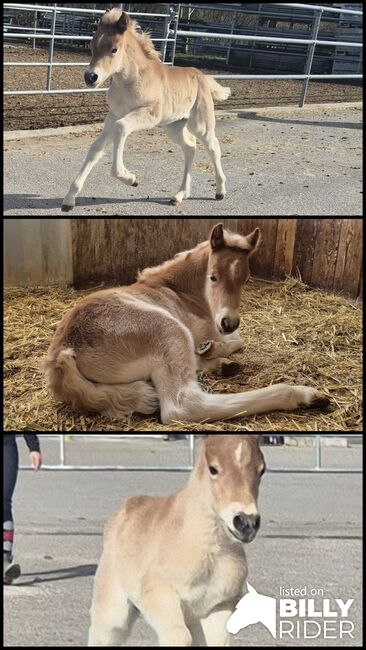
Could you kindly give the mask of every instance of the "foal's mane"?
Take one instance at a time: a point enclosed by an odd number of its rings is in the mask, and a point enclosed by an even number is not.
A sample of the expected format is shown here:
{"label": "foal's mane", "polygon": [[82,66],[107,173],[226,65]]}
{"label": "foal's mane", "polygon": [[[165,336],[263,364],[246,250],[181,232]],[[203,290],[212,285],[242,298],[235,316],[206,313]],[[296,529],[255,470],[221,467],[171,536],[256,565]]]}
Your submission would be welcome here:
{"label": "foal's mane", "polygon": [[[156,49],[151,39],[150,32],[142,31],[137,21],[133,20],[129,17],[128,22],[127,29],[137,40],[140,44],[145,55],[149,59],[160,60],[160,54]],[[122,12],[118,7],[114,7],[103,16],[101,21],[103,25],[113,25],[121,18]]]}

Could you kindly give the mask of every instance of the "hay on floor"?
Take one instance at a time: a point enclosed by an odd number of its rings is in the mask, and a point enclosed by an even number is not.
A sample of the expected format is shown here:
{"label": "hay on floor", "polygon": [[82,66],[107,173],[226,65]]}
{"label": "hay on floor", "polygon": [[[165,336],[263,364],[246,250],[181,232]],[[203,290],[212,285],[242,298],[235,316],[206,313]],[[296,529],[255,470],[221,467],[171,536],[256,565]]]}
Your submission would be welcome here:
{"label": "hay on floor", "polygon": [[362,431],[361,400],[362,371],[361,362],[362,323],[361,318],[362,308],[359,302],[310,288],[297,280],[291,279],[284,282],[266,282],[257,280],[243,291],[241,332],[245,351],[233,356],[242,363],[242,370],[235,378],[224,379],[202,375],[201,380],[205,390],[213,392],[241,392],[279,382],[316,386],[331,398],[332,406],[325,412],[310,411],[280,412],[213,423],[161,425],[156,417],[141,417],[134,415],[124,422],[114,420],[95,414],[81,414],[64,405],[57,404],[45,387],[39,367],[39,360],[46,352],[56,327],[65,311],[93,290],[79,291],[69,288],[5,289],[5,431],[179,431],[355,431]]}

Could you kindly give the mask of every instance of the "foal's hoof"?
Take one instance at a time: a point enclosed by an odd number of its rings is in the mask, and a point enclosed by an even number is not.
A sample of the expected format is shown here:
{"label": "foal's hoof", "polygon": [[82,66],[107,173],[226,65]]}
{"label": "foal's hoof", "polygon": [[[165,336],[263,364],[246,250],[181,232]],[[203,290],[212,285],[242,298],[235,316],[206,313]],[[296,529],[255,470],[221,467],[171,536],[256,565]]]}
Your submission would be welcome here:
{"label": "foal's hoof", "polygon": [[61,209],[61,211],[65,212],[69,212],[69,211],[73,210],[74,206],[73,206],[62,204]]}
{"label": "foal's hoof", "polygon": [[216,194],[216,200],[223,200],[225,196],[225,194]]}
{"label": "foal's hoof", "polygon": [[236,362],[228,362],[226,363],[222,363],[221,368],[221,375],[226,378],[228,377],[232,377],[238,374],[241,368],[240,364]]}
{"label": "foal's hoof", "polygon": [[172,198],[170,201],[170,205],[174,206],[178,206],[180,203],[177,198]]}
{"label": "foal's hoof", "polygon": [[213,341],[212,340],[208,340],[199,344],[196,348],[196,353],[200,356],[202,356],[206,354],[212,349],[213,345]]}
{"label": "foal's hoof", "polygon": [[134,182],[132,183],[132,187],[137,187],[139,184],[139,182],[137,178],[136,178]]}

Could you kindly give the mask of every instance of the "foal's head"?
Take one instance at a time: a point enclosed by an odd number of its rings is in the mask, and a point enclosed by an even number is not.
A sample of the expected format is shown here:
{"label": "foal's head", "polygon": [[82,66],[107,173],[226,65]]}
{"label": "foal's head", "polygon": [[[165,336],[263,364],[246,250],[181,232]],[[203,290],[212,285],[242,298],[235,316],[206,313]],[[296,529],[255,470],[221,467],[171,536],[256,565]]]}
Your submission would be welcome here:
{"label": "foal's head", "polygon": [[225,231],[222,224],[218,224],[213,229],[210,236],[210,251],[208,267],[207,290],[207,297],[219,333],[230,333],[236,330],[239,326],[240,321],[239,314],[241,291],[243,287],[248,281],[250,276],[249,265],[249,258],[258,248],[260,241],[260,232],[258,228],[245,237]]}
{"label": "foal's head", "polygon": [[266,468],[264,458],[260,448],[260,435],[238,435],[216,434],[212,435],[204,435],[205,472],[214,496],[214,506],[216,513],[224,524],[227,531],[241,542],[248,543],[254,540],[260,526],[260,517],[257,504],[260,482]]}
{"label": "foal's head", "polygon": [[155,49],[152,42],[147,34],[139,32],[137,23],[129,18],[128,14],[115,7],[102,16],[91,42],[92,59],[88,68],[84,75],[86,85],[95,88],[99,86],[114,74],[122,71],[126,66],[126,57],[131,55],[133,48],[137,56],[144,57],[150,59],[159,59],[159,54]]}

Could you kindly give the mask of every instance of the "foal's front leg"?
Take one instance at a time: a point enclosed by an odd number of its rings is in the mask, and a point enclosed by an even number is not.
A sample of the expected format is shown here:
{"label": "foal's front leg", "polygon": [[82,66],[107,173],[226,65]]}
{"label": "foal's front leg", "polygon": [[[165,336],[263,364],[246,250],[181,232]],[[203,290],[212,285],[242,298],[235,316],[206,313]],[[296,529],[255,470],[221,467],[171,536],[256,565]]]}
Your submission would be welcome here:
{"label": "foal's front leg", "polygon": [[109,113],[106,118],[102,132],[100,134],[90,147],[82,167],[79,173],[74,181],[71,185],[69,190],[62,203],[62,211],[71,211],[75,206],[75,199],[82,189],[87,177],[95,165],[102,156],[109,141],[111,140],[113,132],[113,127],[116,122],[115,116],[111,113]]}
{"label": "foal's front leg", "polygon": [[127,138],[131,133],[151,128],[159,124],[160,118],[158,107],[153,106],[145,106],[132,111],[122,118],[117,120],[114,131],[113,156],[112,175],[128,185],[135,187],[139,184],[136,175],[130,172],[125,168],[123,159],[125,143]]}

